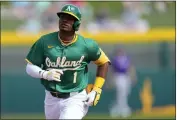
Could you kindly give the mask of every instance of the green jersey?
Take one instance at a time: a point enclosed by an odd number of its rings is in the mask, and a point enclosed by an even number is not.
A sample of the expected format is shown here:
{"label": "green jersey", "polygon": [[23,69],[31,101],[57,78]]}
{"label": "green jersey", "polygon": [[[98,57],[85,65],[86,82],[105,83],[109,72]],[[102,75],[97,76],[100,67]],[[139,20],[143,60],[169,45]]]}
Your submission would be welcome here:
{"label": "green jersey", "polygon": [[73,92],[85,89],[88,83],[88,69],[87,65],[92,61],[94,61],[98,60],[101,55],[101,50],[98,45],[95,41],[91,39],[87,39],[80,35],[76,34],[74,42],[68,45],[64,45],[61,41],[58,36],[58,32],[52,32],[54,33],[47,34],[43,36],[33,44],[26,58],[28,62],[29,61],[33,64],[43,68],[43,70],[52,69],[52,68],[57,69],[62,69],[64,74],[60,76],[61,82],[44,80],[41,80],[41,82],[47,90],[51,91],[68,92]]}

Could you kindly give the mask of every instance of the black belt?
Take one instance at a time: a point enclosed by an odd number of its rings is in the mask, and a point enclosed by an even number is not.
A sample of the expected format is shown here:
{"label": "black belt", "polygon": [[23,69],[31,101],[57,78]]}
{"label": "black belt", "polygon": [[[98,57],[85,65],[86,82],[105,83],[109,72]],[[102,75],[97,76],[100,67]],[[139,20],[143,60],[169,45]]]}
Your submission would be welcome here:
{"label": "black belt", "polygon": [[53,92],[50,91],[50,92],[53,97],[62,98],[68,98],[79,93],[83,91],[84,90],[80,90],[77,92],[73,92],[67,93]]}

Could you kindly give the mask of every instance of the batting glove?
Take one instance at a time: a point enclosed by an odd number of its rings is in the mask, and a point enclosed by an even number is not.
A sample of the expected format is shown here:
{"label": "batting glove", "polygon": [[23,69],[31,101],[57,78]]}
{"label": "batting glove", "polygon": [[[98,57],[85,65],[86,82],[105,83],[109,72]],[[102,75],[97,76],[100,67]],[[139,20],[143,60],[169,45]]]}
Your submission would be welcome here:
{"label": "batting glove", "polygon": [[51,69],[48,71],[41,71],[40,74],[41,78],[51,81],[54,81],[52,80],[60,82],[61,80],[60,81],[60,77],[63,73],[63,71],[58,69]]}
{"label": "batting glove", "polygon": [[99,88],[94,87],[92,91],[89,93],[88,92],[87,99],[85,102],[86,105],[91,106],[96,106],[100,98],[100,97],[102,90]]}

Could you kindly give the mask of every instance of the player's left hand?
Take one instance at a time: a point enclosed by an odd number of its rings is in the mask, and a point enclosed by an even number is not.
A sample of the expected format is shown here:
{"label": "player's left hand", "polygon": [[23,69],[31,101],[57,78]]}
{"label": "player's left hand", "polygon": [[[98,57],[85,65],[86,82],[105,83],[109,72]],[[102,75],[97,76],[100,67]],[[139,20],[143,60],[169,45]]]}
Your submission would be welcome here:
{"label": "player's left hand", "polygon": [[85,102],[86,105],[91,106],[96,106],[100,98],[100,97],[102,90],[100,88],[96,88],[94,87],[92,91],[89,93],[88,92],[87,99]]}

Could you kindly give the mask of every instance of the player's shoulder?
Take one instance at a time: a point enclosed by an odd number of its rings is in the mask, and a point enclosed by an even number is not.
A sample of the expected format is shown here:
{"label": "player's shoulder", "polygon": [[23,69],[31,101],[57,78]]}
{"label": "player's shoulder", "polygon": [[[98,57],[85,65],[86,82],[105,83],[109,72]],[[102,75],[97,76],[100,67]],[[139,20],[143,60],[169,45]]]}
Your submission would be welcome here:
{"label": "player's shoulder", "polygon": [[58,32],[56,31],[57,32],[53,32],[42,35],[41,38],[43,40],[51,40],[52,38],[56,38],[58,36]]}
{"label": "player's shoulder", "polygon": [[58,32],[50,32],[52,33],[48,33],[40,36],[40,37],[36,42],[36,43],[43,44],[43,45],[46,44],[53,43],[56,38],[57,40],[58,36]]}
{"label": "player's shoulder", "polygon": [[83,36],[78,34],[79,38],[86,46],[95,45],[96,44],[97,46],[97,43],[94,39],[86,37]]}

